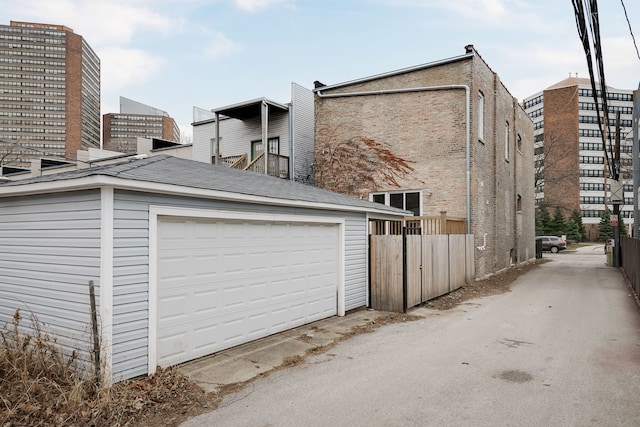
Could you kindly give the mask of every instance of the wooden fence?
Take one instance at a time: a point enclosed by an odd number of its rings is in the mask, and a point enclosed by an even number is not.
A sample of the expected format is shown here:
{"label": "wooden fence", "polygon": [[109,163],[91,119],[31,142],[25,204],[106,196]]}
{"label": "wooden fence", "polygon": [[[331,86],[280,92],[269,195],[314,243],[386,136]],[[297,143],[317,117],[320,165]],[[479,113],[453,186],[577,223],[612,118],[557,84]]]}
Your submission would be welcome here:
{"label": "wooden fence", "polygon": [[466,234],[466,218],[448,217],[446,211],[442,211],[439,216],[417,216],[405,217],[404,221],[382,220],[370,220],[369,229],[369,234],[380,235],[402,235],[403,226],[406,226],[406,233],[411,235],[424,234],[434,235],[439,234]]}
{"label": "wooden fence", "polygon": [[457,235],[405,235],[370,235],[370,306],[378,310],[398,312],[404,312],[409,308],[450,292],[473,280],[475,276],[474,249],[474,236],[461,234]]}
{"label": "wooden fence", "polygon": [[640,239],[627,237],[621,237],[621,247],[622,267],[630,281],[632,286],[635,291],[636,295],[640,296],[640,262],[637,261],[640,260]]}

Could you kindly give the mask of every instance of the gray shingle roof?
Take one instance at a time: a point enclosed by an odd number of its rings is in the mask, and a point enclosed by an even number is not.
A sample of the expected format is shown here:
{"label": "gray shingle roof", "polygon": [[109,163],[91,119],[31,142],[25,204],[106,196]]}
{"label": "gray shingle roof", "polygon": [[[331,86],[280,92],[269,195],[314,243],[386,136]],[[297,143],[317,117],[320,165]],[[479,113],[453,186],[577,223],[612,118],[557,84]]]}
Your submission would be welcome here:
{"label": "gray shingle roof", "polygon": [[405,211],[341,194],[332,192],[308,185],[252,172],[239,170],[188,160],[166,155],[159,155],[152,157],[48,175],[21,180],[11,181],[0,184],[0,196],[3,188],[25,185],[34,183],[53,182],[78,179],[93,176],[106,176],[129,180],[175,185],[190,188],[218,191],[277,199],[339,205],[347,207],[362,208],[370,210],[384,211],[393,214],[398,214]]}

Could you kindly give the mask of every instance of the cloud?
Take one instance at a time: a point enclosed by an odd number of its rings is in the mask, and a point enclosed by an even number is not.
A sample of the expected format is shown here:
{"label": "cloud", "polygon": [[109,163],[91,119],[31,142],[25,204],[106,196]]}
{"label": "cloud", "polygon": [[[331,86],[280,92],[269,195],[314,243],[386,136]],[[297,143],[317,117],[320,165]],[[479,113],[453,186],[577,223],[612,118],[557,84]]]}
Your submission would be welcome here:
{"label": "cloud", "polygon": [[204,52],[205,57],[210,60],[215,60],[221,57],[233,54],[240,50],[240,46],[223,34],[218,32],[207,31],[209,39],[207,47],[205,47]]}
{"label": "cloud", "polygon": [[139,49],[129,49],[113,47],[109,47],[99,51],[98,54],[101,59],[101,86],[103,91],[107,92],[116,91],[131,84],[139,85],[150,79],[159,72],[166,63],[165,59]]}
{"label": "cloud", "polygon": [[130,41],[137,32],[153,31],[167,34],[181,28],[181,22],[169,16],[155,11],[152,7],[157,9],[156,4],[142,0],[133,1],[117,0],[62,0],[52,1],[30,0],[23,0],[12,5],[8,13],[23,20],[55,24],[64,24],[85,37],[90,45],[97,47],[108,44],[124,44]]}
{"label": "cloud", "polygon": [[233,0],[237,8],[247,12],[256,12],[267,8],[274,5],[285,3],[285,0]]}
{"label": "cloud", "polygon": [[455,12],[459,13],[468,18],[482,16],[484,20],[487,18],[493,21],[498,21],[503,19],[507,14],[507,8],[505,5],[503,0],[448,0],[450,1],[439,2],[442,8],[453,10]]}
{"label": "cloud", "polygon": [[606,37],[602,39],[603,47],[604,68],[606,75],[607,85],[622,89],[636,89],[638,86],[638,80],[640,77],[640,62],[638,59],[637,53],[630,37]]}
{"label": "cloud", "polygon": [[581,77],[587,77],[585,59],[581,53],[577,39],[574,43],[568,43],[562,46],[554,46],[543,43],[524,43],[520,49],[505,48],[501,46],[492,48],[496,58],[491,64],[512,94],[519,99],[530,96],[567,77],[569,72],[574,73],[578,72]]}

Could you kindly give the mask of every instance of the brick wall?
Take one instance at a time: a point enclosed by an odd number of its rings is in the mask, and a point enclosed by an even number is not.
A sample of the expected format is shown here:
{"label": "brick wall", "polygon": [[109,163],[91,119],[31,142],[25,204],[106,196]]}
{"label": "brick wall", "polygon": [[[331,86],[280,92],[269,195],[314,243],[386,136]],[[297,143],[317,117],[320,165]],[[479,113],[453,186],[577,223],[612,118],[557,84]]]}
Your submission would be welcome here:
{"label": "brick wall", "polygon": [[[470,155],[471,231],[475,236],[476,247],[484,246],[484,250],[476,250],[476,278],[510,267],[511,263],[523,261],[534,257],[533,170],[533,129],[532,122],[478,54],[439,65],[373,79],[322,91],[325,95],[432,86],[466,85],[470,87]],[[315,167],[316,183],[321,184],[324,176],[331,175],[330,183],[336,182],[335,175],[345,174],[344,180],[357,180],[356,171],[348,167],[349,159],[333,159],[336,146],[349,143],[355,138],[366,138],[384,144],[393,155],[407,162],[414,171],[399,176],[395,186],[374,173],[374,179],[351,191],[352,195],[368,198],[370,193],[400,190],[418,190],[422,192],[422,215],[436,215],[444,209],[449,216],[467,217],[466,188],[466,105],[465,90],[449,88],[440,90],[322,98],[316,95]],[[479,92],[484,96],[484,136],[478,135],[478,104]],[[509,155],[505,159],[505,144],[509,144]],[[507,141],[505,127],[508,121],[510,129]],[[328,185],[329,190],[341,190]],[[343,170],[335,164],[346,165]]]}
{"label": "brick wall", "polygon": [[161,138],[169,141],[180,142],[178,136],[174,134],[175,119],[168,117],[162,117],[162,134]]}
{"label": "brick wall", "polygon": [[65,155],[67,160],[76,160],[77,150],[82,149],[82,52],[82,37],[78,35],[68,32],[66,36],[66,111],[66,126]]}
{"label": "brick wall", "polygon": [[544,172],[545,184],[544,188],[545,202],[552,216],[556,207],[560,207],[563,213],[568,217],[572,211],[580,209],[579,196],[579,154],[578,85],[543,91],[545,115],[545,132],[544,136],[545,152],[545,168]]}

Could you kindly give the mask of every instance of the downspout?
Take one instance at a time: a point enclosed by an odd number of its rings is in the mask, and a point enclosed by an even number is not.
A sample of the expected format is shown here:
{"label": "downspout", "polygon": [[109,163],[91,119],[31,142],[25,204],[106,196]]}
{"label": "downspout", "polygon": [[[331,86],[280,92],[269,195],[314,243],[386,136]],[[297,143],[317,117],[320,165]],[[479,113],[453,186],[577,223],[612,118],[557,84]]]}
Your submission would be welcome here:
{"label": "downspout", "polygon": [[294,114],[294,107],[293,102],[288,104],[288,109],[289,141],[289,180],[294,181],[294,170],[295,166],[294,157],[295,153],[294,134],[293,130],[295,125]]}
{"label": "downspout", "polygon": [[220,115],[217,111],[215,114],[215,146],[216,144],[215,150],[216,148],[215,155],[215,164],[217,165],[221,164],[220,159]]}
{"label": "downspout", "polygon": [[263,100],[262,103],[262,140],[263,144],[264,166],[264,173],[268,176],[268,107],[267,102]]}
{"label": "downspout", "polygon": [[369,91],[364,91],[330,94],[322,94],[320,89],[316,89],[315,92],[319,98],[334,98],[394,94],[444,90],[454,90],[465,89],[465,100],[466,106],[465,119],[466,123],[465,127],[466,139],[466,208],[467,216],[466,221],[467,233],[471,233],[471,225],[470,221],[471,213],[470,169],[471,168],[470,139],[470,87],[467,85],[453,84],[455,85],[429,86],[394,89],[388,89]]}
{"label": "downspout", "polygon": [[509,134],[511,141],[508,143],[514,142],[513,147],[512,145],[513,150],[509,149],[512,154],[513,161],[512,170],[513,176],[512,180],[513,190],[513,198],[511,201],[513,208],[514,243],[516,252],[516,259],[519,260],[520,256],[519,249],[518,220],[517,202],[518,198],[518,188],[517,184],[518,171],[517,167],[518,149],[517,143],[518,139],[517,112],[517,101],[512,98],[513,108],[513,131]]}

